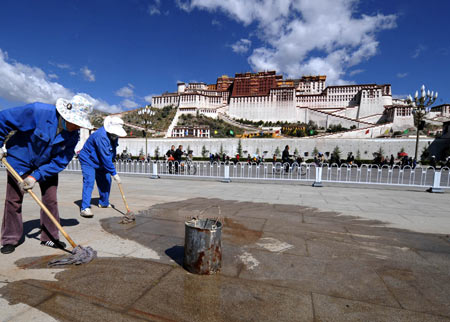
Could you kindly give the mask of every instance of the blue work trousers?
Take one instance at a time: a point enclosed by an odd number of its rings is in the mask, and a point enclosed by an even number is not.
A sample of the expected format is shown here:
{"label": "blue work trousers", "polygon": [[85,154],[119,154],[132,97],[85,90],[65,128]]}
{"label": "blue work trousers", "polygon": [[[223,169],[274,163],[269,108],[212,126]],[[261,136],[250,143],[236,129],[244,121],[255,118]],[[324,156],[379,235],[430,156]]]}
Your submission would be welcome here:
{"label": "blue work trousers", "polygon": [[81,209],[91,208],[91,199],[92,193],[94,186],[94,180],[97,184],[99,195],[99,203],[101,206],[105,206],[109,205],[109,198],[111,186],[111,177],[109,173],[105,170],[100,168],[96,169],[90,166],[91,165],[81,164],[83,179],[82,204]]}

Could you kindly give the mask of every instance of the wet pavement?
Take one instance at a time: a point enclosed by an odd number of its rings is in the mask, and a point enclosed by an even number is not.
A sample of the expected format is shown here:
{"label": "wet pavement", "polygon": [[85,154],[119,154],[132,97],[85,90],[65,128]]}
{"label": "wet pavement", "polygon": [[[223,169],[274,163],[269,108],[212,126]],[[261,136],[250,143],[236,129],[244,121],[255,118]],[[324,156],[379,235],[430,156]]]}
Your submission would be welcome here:
{"label": "wet pavement", "polygon": [[[89,264],[58,269],[47,268],[47,262],[62,255],[59,251],[36,246],[36,228],[28,228],[28,237],[11,257],[1,255],[0,272],[0,321],[48,320],[75,321],[356,321],[450,321],[450,237],[445,234],[431,234],[390,227],[379,220],[350,216],[344,212],[325,210],[298,204],[278,203],[267,197],[267,203],[228,199],[225,192],[215,198],[168,196],[165,200],[153,201],[149,207],[141,206],[154,197],[146,195],[145,186],[141,186],[142,192],[130,194],[130,206],[138,206],[136,223],[120,225],[120,213],[113,209],[94,210],[96,217],[90,221],[78,216],[69,201],[75,196],[65,188],[60,203],[71,209],[72,219],[65,219],[65,228],[77,242],[91,246],[99,252],[99,258]],[[219,274],[208,276],[191,274],[182,267],[184,248],[184,222],[193,217],[217,219],[223,222],[222,241],[222,268]],[[29,202],[24,205],[24,211],[34,212],[37,208]],[[120,208],[120,194],[113,201]]]}

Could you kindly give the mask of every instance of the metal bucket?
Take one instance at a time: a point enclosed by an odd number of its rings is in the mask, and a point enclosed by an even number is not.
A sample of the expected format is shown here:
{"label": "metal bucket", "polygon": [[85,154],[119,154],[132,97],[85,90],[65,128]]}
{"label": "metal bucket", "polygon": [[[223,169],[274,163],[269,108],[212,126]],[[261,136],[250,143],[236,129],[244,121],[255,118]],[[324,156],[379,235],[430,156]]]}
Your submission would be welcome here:
{"label": "metal bucket", "polygon": [[221,235],[222,223],[212,219],[195,219],[185,222],[185,235],[184,258],[183,262],[185,269],[192,273],[199,274],[213,274],[220,271],[222,258]]}

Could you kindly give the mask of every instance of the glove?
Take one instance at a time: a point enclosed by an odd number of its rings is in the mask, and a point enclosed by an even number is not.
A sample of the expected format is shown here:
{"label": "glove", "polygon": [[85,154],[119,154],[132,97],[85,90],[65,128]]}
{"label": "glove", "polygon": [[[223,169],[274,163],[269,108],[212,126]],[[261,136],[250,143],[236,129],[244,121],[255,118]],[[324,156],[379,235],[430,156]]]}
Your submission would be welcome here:
{"label": "glove", "polygon": [[121,180],[118,174],[117,174],[113,176],[114,180],[119,184],[121,183]]}
{"label": "glove", "polygon": [[0,147],[0,162],[6,155],[6,150],[3,146],[1,149]]}
{"label": "glove", "polygon": [[36,182],[36,179],[30,175],[23,180],[23,182],[19,183],[19,186],[22,191],[27,191],[33,189],[34,186]]}

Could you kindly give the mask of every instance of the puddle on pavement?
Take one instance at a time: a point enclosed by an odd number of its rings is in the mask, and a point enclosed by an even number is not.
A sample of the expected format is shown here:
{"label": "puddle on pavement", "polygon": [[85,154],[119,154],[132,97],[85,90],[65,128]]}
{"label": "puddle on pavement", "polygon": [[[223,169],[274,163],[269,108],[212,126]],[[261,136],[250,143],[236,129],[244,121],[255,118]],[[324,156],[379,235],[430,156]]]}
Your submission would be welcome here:
{"label": "puddle on pavement", "polygon": [[[56,281],[29,279],[12,282],[0,289],[0,296],[8,301],[10,305],[22,303],[34,307],[55,318],[62,321],[105,321],[109,311],[119,316],[137,301],[146,290],[157,284],[160,278],[170,271],[173,267],[143,259],[127,258],[97,258],[91,263],[78,266],[67,266],[65,270],[55,274]],[[41,269],[47,267],[48,256],[22,259],[16,262],[16,266],[30,269]],[[69,309],[75,303],[79,302],[80,306]],[[130,316],[128,320],[133,320]]]}
{"label": "puddle on pavement", "polygon": [[[124,225],[118,223],[118,218],[106,218],[101,221],[102,228],[109,233],[135,241],[148,248],[157,249],[162,261],[126,257],[98,258],[88,264],[68,267],[55,275],[56,281],[29,279],[8,283],[0,289],[0,296],[8,301],[10,305],[23,303],[36,308],[60,321],[92,321],[115,320],[131,321],[140,319],[161,321],[182,320],[243,320],[246,314],[252,313],[251,319],[257,316],[259,320],[279,319],[278,312],[301,314],[295,309],[306,309],[298,304],[299,288],[295,289],[296,276],[287,276],[288,285],[273,280],[274,285],[260,283],[258,279],[267,280],[266,272],[250,281],[251,274],[258,274],[257,270],[248,270],[246,280],[225,271],[217,276],[198,276],[190,274],[180,267],[183,253],[184,221],[201,213],[203,218],[216,218],[219,205],[224,226],[222,238],[224,249],[234,249],[263,254],[260,267],[278,268],[272,263],[264,267],[264,261],[272,260],[282,261],[281,256],[299,256],[300,260],[317,258],[331,266],[336,254],[330,252],[330,247],[341,247],[337,253],[351,263],[356,259],[344,256],[355,247],[359,262],[367,261],[369,268],[375,270],[379,266],[378,274],[397,280],[415,282],[414,262],[410,267],[389,266],[387,262],[400,254],[419,251],[450,254],[449,242],[440,236],[416,233],[383,227],[383,223],[370,220],[363,220],[305,207],[196,198],[183,201],[155,205],[137,214],[136,223]],[[256,245],[268,233],[278,241],[291,243],[296,247],[307,247],[307,253],[300,256],[288,249],[283,253],[274,254]],[[23,258],[15,263],[19,269],[44,269],[53,256]],[[392,250],[384,260],[374,257],[367,260],[367,246]],[[235,265],[240,272],[243,264],[237,261],[238,254],[224,254],[225,265]],[[324,285],[323,295],[327,293],[325,276],[320,282],[311,281],[309,289],[300,291],[315,292],[317,285]],[[333,291],[335,296],[348,297],[348,288],[344,293]],[[358,283],[358,277],[349,276],[348,283]],[[446,264],[450,266],[448,257],[443,257]],[[293,317],[286,315],[283,319],[288,320]],[[279,300],[278,307],[271,304]],[[274,311],[263,311],[272,307]],[[239,318],[232,315],[240,313]],[[302,243],[295,242],[302,238]],[[308,271],[309,276],[316,276]]]}

